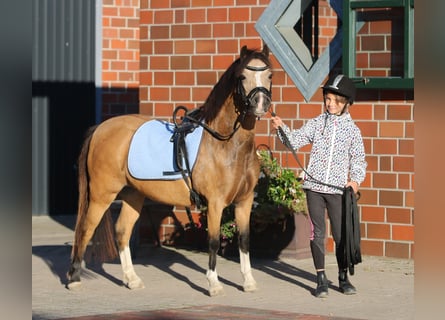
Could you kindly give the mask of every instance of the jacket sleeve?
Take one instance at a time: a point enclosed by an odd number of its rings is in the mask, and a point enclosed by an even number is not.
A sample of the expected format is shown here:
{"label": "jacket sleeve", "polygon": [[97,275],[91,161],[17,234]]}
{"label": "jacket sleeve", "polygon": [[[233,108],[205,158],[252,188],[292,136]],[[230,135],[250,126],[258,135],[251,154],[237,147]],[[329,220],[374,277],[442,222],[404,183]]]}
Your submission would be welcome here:
{"label": "jacket sleeve", "polygon": [[[287,125],[283,124],[282,127],[284,133],[288,138],[290,142],[293,149],[296,150],[308,144],[312,143],[315,130],[315,124],[313,119],[310,120],[300,128],[298,129],[291,130]],[[278,134],[279,139],[284,143],[284,140],[279,129]]]}
{"label": "jacket sleeve", "polygon": [[352,143],[350,151],[350,180],[361,184],[365,178],[366,173],[367,163],[365,159],[365,153],[363,139],[359,128],[355,127]]}

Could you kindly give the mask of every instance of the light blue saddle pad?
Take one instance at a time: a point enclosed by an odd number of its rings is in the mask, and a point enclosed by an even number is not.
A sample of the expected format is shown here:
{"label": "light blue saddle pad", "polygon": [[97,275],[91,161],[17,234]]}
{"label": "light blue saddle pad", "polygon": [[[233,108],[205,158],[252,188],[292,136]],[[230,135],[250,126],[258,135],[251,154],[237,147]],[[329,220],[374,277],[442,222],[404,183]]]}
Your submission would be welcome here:
{"label": "light blue saddle pad", "polygon": [[[130,173],[134,178],[148,180],[174,180],[183,179],[182,175],[177,166],[174,153],[174,144],[170,140],[174,132],[174,124],[168,122],[157,120],[152,120],[145,123],[137,129],[131,141],[128,156],[128,169]],[[194,131],[188,134],[185,139],[190,169],[192,169],[196,159],[202,135],[203,128],[199,125]],[[182,168],[186,168],[185,163]]]}

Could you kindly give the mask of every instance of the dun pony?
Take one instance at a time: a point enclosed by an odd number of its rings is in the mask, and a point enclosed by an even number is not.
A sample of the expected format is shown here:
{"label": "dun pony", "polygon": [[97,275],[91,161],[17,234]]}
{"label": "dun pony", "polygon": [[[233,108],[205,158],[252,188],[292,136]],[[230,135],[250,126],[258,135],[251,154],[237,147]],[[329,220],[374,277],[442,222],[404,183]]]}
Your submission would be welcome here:
{"label": "dun pony", "polygon": [[[257,285],[252,273],[249,255],[249,223],[254,194],[253,190],[258,180],[260,168],[254,141],[254,130],[257,119],[267,112],[271,104],[271,81],[272,75],[268,48],[264,47],[261,51],[248,49],[244,46],[241,50],[239,58],[234,61],[214,86],[204,104],[193,112],[193,121],[204,128],[197,156],[190,175],[184,179],[170,180],[143,180],[135,178],[129,173],[127,161],[131,139],[138,128],[151,119],[142,115],[124,115],[108,119],[88,132],[79,157],[79,194],[78,213],[67,286],[71,289],[80,286],[81,262],[83,261],[86,249],[94,234],[104,236],[99,242],[103,245],[102,252],[111,257],[116,250],[116,244],[122,267],[124,284],[131,289],[144,287],[143,281],[136,274],[132,263],[129,242],[133,227],[139,216],[145,197],[159,203],[182,207],[190,207],[196,204],[190,194],[190,186],[206,202],[207,210],[209,250],[209,261],[206,275],[209,286],[208,291],[210,296],[222,294],[223,290],[216,271],[217,254],[220,244],[220,225],[223,209],[233,204],[235,208],[235,218],[239,233],[240,268],[244,278],[243,291],[256,291]],[[119,196],[122,201],[122,207],[114,227],[114,234],[108,217],[110,204]]]}

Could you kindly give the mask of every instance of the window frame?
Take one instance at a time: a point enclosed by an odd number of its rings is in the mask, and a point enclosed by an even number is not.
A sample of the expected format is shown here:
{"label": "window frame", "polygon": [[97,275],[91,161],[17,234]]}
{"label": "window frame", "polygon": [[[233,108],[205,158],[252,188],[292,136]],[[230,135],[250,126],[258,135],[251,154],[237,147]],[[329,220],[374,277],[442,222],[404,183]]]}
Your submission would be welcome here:
{"label": "window frame", "polygon": [[[310,101],[312,97],[319,89],[321,84],[329,74],[336,63],[341,59],[342,51],[342,35],[343,33],[341,23],[335,35],[325,50],[318,56],[316,61],[311,63],[303,56],[306,49],[304,42],[292,28],[300,19],[302,13],[313,0],[271,0],[268,6],[255,24],[255,28],[263,40],[269,47],[285,71],[300,91],[306,101]],[[327,0],[328,4],[336,13],[339,21],[343,15],[341,6],[343,0]],[[291,37],[294,39],[286,39]]]}
{"label": "window frame", "polygon": [[[343,72],[355,82],[357,88],[390,89],[414,89],[414,0],[343,0],[343,45],[342,64]],[[404,7],[404,64],[403,77],[368,77],[364,78],[356,76],[356,38],[357,32],[356,9],[369,8],[393,8],[396,7]]]}

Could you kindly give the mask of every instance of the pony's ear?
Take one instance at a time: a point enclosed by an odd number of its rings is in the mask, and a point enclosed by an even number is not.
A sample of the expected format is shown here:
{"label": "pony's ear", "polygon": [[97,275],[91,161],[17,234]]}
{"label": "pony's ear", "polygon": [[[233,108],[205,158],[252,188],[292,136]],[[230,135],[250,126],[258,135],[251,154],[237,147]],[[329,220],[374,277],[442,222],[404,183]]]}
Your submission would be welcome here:
{"label": "pony's ear", "polygon": [[247,57],[248,51],[247,47],[245,44],[241,49],[240,54],[240,58],[243,59],[246,55]]}
{"label": "pony's ear", "polygon": [[265,44],[263,47],[262,53],[267,57],[269,56],[269,49],[267,45]]}

